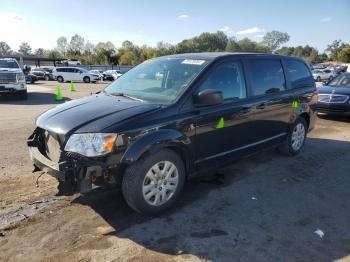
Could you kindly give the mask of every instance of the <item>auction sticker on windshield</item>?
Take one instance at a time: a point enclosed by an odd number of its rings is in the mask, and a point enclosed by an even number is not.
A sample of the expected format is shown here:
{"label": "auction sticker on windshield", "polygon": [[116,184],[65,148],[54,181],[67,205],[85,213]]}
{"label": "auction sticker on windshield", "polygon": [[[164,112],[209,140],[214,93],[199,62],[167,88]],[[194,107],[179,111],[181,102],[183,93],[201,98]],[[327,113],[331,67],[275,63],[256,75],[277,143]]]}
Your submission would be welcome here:
{"label": "auction sticker on windshield", "polygon": [[186,59],[182,61],[182,64],[186,64],[197,65],[202,65],[204,62],[205,64],[205,60],[196,60],[190,59]]}

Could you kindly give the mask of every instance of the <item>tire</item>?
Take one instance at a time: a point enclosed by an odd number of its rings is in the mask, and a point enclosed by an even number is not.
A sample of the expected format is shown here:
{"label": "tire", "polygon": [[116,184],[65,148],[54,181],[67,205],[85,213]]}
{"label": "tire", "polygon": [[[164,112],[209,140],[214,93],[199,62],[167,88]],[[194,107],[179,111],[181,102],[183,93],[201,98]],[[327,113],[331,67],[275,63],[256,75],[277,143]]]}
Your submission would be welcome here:
{"label": "tire", "polygon": [[[288,156],[294,156],[298,154],[299,154],[303,147],[306,139],[307,130],[308,126],[305,119],[299,116],[290,129],[288,133],[288,135],[286,141],[278,148],[280,152],[281,153]],[[297,147],[297,144],[293,144],[293,141],[299,140],[297,139],[302,139],[299,141],[300,143]],[[297,134],[294,138],[293,136],[294,131],[300,134],[299,137]],[[302,128],[304,130],[302,135],[301,130],[298,131],[298,128]]]}
{"label": "tire", "polygon": [[[182,159],[174,152],[168,149],[163,149],[154,154],[152,154],[140,159],[133,164],[127,167],[124,174],[122,182],[122,190],[124,198],[129,206],[136,211],[142,214],[151,215],[157,214],[168,208],[178,199],[182,192],[185,181],[185,171]],[[173,170],[172,172],[163,174],[163,177],[157,181],[149,178],[151,177],[155,178],[159,173],[154,172],[156,165],[161,173],[165,170],[160,168],[163,164],[164,169],[166,165],[169,171]],[[146,201],[147,195],[151,197]],[[164,178],[166,175],[168,179]]]}
{"label": "tire", "polygon": [[316,80],[316,82],[321,82],[321,77],[319,75]]}
{"label": "tire", "polygon": [[61,83],[65,81],[64,80],[62,76],[58,76],[57,79],[57,81]]}
{"label": "tire", "polygon": [[83,78],[84,83],[90,83],[90,77],[86,76]]}
{"label": "tire", "polygon": [[51,78],[47,75],[44,76],[46,77],[44,77],[46,81],[49,81],[50,79]]}
{"label": "tire", "polygon": [[333,76],[330,76],[329,79],[329,81],[333,80]]}

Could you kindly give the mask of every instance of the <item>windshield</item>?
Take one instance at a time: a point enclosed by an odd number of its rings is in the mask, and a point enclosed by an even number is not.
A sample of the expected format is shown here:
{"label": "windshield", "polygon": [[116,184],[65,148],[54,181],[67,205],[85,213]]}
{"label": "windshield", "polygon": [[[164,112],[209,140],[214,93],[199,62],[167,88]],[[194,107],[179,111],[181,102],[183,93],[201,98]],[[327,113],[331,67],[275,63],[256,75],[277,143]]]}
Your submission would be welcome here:
{"label": "windshield", "polygon": [[350,87],[350,74],[343,74],[341,75],[340,75],[331,81],[328,85],[328,86],[332,86],[334,87],[339,86],[346,87]]}
{"label": "windshield", "polygon": [[196,60],[176,58],[160,58],[149,60],[130,70],[121,77],[106,88],[105,91],[110,94],[116,93],[120,93],[143,100],[162,103],[171,103],[177,99],[183,91],[187,88],[189,84],[200,72],[208,63],[206,60]]}
{"label": "windshield", "polygon": [[16,64],[18,63],[12,60],[0,60],[0,68],[19,68],[18,64]]}

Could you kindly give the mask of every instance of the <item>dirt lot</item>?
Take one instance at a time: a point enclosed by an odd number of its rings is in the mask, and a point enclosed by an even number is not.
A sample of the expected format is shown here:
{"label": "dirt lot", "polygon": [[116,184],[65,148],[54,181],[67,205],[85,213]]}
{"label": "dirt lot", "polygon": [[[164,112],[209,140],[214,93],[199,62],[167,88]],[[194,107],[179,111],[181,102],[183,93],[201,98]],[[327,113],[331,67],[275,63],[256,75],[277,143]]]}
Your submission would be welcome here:
{"label": "dirt lot", "polygon": [[[22,208],[40,210],[33,216],[22,215],[22,221],[0,231],[0,261],[192,261],[203,260],[226,261],[329,261],[341,259],[350,261],[350,120],[339,118],[319,118],[315,131],[310,133],[304,150],[299,156],[292,158],[282,156],[273,150],[247,158],[220,171],[221,176],[211,180],[192,181],[186,185],[185,194],[175,207],[158,217],[151,218],[138,215],[128,208],[118,190],[98,190],[86,196],[77,195],[60,199],[42,209],[39,205],[45,196],[53,196],[57,192],[55,180],[44,174],[35,186],[38,174],[31,174],[32,169],[25,142],[34,127],[34,118],[42,112],[56,105],[54,98],[54,89],[56,82],[41,82],[31,87],[28,102],[1,97],[0,104],[1,125],[0,131],[0,220],[10,213]],[[103,88],[104,84],[76,84],[76,93],[68,92],[68,84],[63,84],[63,95],[68,99],[80,97]],[[318,228],[326,234],[321,238],[313,232]]]}

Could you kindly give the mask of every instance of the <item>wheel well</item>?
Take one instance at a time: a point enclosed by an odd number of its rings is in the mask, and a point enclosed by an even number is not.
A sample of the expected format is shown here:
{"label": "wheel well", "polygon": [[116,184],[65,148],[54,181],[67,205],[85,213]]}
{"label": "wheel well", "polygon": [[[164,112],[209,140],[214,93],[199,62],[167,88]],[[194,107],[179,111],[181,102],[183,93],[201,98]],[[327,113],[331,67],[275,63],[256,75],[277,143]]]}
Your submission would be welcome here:
{"label": "wheel well", "polygon": [[303,112],[305,113],[300,114],[300,116],[298,116],[304,118],[305,122],[306,121],[308,129],[309,127],[310,121],[310,117],[307,113]]}
{"label": "wheel well", "polygon": [[183,161],[186,173],[186,177],[187,176],[189,168],[189,164],[188,157],[185,150],[177,146],[166,146],[168,147],[164,147],[166,148],[173,151],[177,154],[179,155],[182,160]]}
{"label": "wheel well", "polygon": [[182,148],[178,146],[170,145],[163,145],[161,146],[156,146],[152,147],[146,151],[142,153],[142,155],[138,158],[140,159],[149,155],[153,153],[162,149],[167,149],[172,151],[176,153],[181,159],[183,161],[186,173],[186,177],[187,176],[189,169],[189,165],[190,161],[188,159],[185,149]]}

